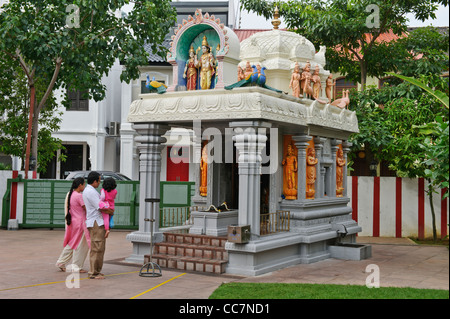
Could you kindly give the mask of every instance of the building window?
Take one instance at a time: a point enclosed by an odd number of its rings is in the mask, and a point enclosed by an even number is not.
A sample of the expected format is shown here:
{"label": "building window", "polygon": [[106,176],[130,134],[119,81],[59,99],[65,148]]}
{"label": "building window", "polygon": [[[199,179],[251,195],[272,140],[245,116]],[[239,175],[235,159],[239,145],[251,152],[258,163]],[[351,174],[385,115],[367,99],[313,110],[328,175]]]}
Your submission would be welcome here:
{"label": "building window", "polygon": [[69,104],[68,111],[89,111],[89,103],[88,92],[86,91],[80,91],[78,90],[74,91],[69,89],[68,88],[67,93]]}
{"label": "building window", "polygon": [[335,100],[341,98],[342,98],[342,91],[347,89],[349,90],[353,88],[357,89],[357,85],[353,82],[351,81],[347,81],[345,77],[341,77],[336,79],[336,83],[334,89],[334,98]]}

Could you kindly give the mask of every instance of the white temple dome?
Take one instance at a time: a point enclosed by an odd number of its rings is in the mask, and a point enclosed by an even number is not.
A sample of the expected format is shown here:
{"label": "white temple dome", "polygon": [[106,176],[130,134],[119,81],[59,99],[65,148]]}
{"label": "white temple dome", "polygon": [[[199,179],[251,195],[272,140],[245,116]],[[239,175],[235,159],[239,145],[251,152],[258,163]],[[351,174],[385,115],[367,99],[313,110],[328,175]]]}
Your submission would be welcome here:
{"label": "white temple dome", "polygon": [[322,70],[325,63],[324,49],[322,49],[316,54],[316,50],[312,42],[307,39],[303,36],[293,32],[276,29],[268,31],[256,33],[241,42],[241,47],[240,56],[241,62],[249,61],[252,63],[260,63],[270,70],[278,69],[285,70],[292,70],[295,62],[303,64],[310,60],[312,66],[319,64]]}

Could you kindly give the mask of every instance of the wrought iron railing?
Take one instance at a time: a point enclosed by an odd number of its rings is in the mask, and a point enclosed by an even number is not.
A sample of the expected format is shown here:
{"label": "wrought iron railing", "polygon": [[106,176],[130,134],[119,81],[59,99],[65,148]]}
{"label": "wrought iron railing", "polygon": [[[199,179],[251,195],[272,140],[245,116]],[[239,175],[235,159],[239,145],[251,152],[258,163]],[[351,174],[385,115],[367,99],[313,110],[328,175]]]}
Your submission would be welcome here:
{"label": "wrought iron railing", "polygon": [[286,232],[290,230],[290,211],[276,211],[275,213],[261,214],[260,217],[260,236],[267,235],[282,232]]}

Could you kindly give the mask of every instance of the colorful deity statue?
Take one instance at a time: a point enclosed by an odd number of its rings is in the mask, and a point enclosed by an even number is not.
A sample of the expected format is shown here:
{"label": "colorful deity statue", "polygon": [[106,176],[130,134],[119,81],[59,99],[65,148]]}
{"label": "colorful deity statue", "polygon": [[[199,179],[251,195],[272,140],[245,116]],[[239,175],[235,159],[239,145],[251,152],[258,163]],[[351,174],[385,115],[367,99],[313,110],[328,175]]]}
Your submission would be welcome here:
{"label": "colorful deity statue", "polygon": [[[211,49],[207,41],[206,36],[203,37],[201,51],[202,49],[202,54],[199,61],[196,56],[195,64],[200,70],[200,86],[202,90],[210,89],[211,85],[211,79],[215,72],[215,59],[212,53],[211,54]],[[200,48],[196,50],[199,51]]]}
{"label": "colorful deity statue", "polygon": [[189,59],[187,60],[183,75],[183,78],[186,78],[187,82],[187,90],[194,90],[196,89],[197,81],[197,69],[195,66],[195,52],[193,46],[191,46],[189,52]]}
{"label": "colorful deity statue", "polygon": [[199,186],[200,194],[201,196],[206,197],[207,195],[207,176],[208,162],[207,145],[205,145],[202,150],[202,152],[200,164],[200,172],[201,176],[200,181],[200,188]]}
{"label": "colorful deity statue", "polygon": [[344,156],[343,151],[340,147],[337,151],[336,162],[336,196],[338,197],[342,197],[344,188],[343,186],[344,172],[344,167],[346,163]]}
{"label": "colorful deity statue", "polygon": [[245,77],[244,73],[244,69],[239,65],[238,66],[238,82],[244,79]]}
{"label": "colorful deity statue", "polygon": [[292,88],[293,96],[298,97],[300,96],[300,80],[301,78],[300,67],[298,63],[296,61],[293,72],[291,76],[290,85],[289,83],[289,88]]}
{"label": "colorful deity statue", "polygon": [[315,155],[315,148],[311,147],[307,149],[306,160],[306,199],[314,199],[315,197],[315,183],[317,175],[316,174],[316,165],[318,162],[318,160]]}
{"label": "colorful deity statue", "polygon": [[291,144],[288,144],[287,149],[287,156],[283,159],[282,164],[285,168],[284,169],[284,176],[286,183],[286,185],[283,190],[286,199],[296,199],[297,191],[297,186],[296,179],[298,167],[297,161],[297,157],[294,153]]}

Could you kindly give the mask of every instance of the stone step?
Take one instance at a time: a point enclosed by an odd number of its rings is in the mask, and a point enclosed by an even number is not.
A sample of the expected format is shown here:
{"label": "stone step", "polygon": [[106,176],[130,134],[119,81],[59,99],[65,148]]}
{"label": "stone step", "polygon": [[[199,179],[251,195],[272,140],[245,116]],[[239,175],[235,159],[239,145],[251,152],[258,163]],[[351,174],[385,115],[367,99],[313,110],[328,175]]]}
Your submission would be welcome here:
{"label": "stone step", "polygon": [[164,242],[160,242],[155,244],[153,253],[156,254],[174,256],[180,256],[201,258],[210,259],[215,259],[227,261],[228,259],[228,254],[226,250],[222,247],[206,245],[185,244],[181,243]]}
{"label": "stone step", "polygon": [[[159,254],[154,254],[152,257],[152,261],[158,264],[162,268],[167,268],[183,270],[190,271],[205,272],[219,274],[224,273],[228,261],[213,259],[198,258],[194,257],[180,256],[174,256]],[[144,255],[144,261],[145,263],[149,262],[149,255]]]}
{"label": "stone step", "polygon": [[[206,272],[219,274],[224,273],[228,262],[228,254],[224,247],[227,240],[227,237],[220,237],[183,233],[170,233],[164,233],[164,241],[155,244],[151,261],[156,263],[162,268],[169,268],[189,271]],[[150,255],[144,255],[144,263],[150,262]]]}
{"label": "stone step", "polygon": [[183,233],[164,233],[164,238],[165,238],[164,242],[171,243],[188,244],[203,245],[220,247],[224,247],[228,237],[219,237],[204,235],[191,234]]}

